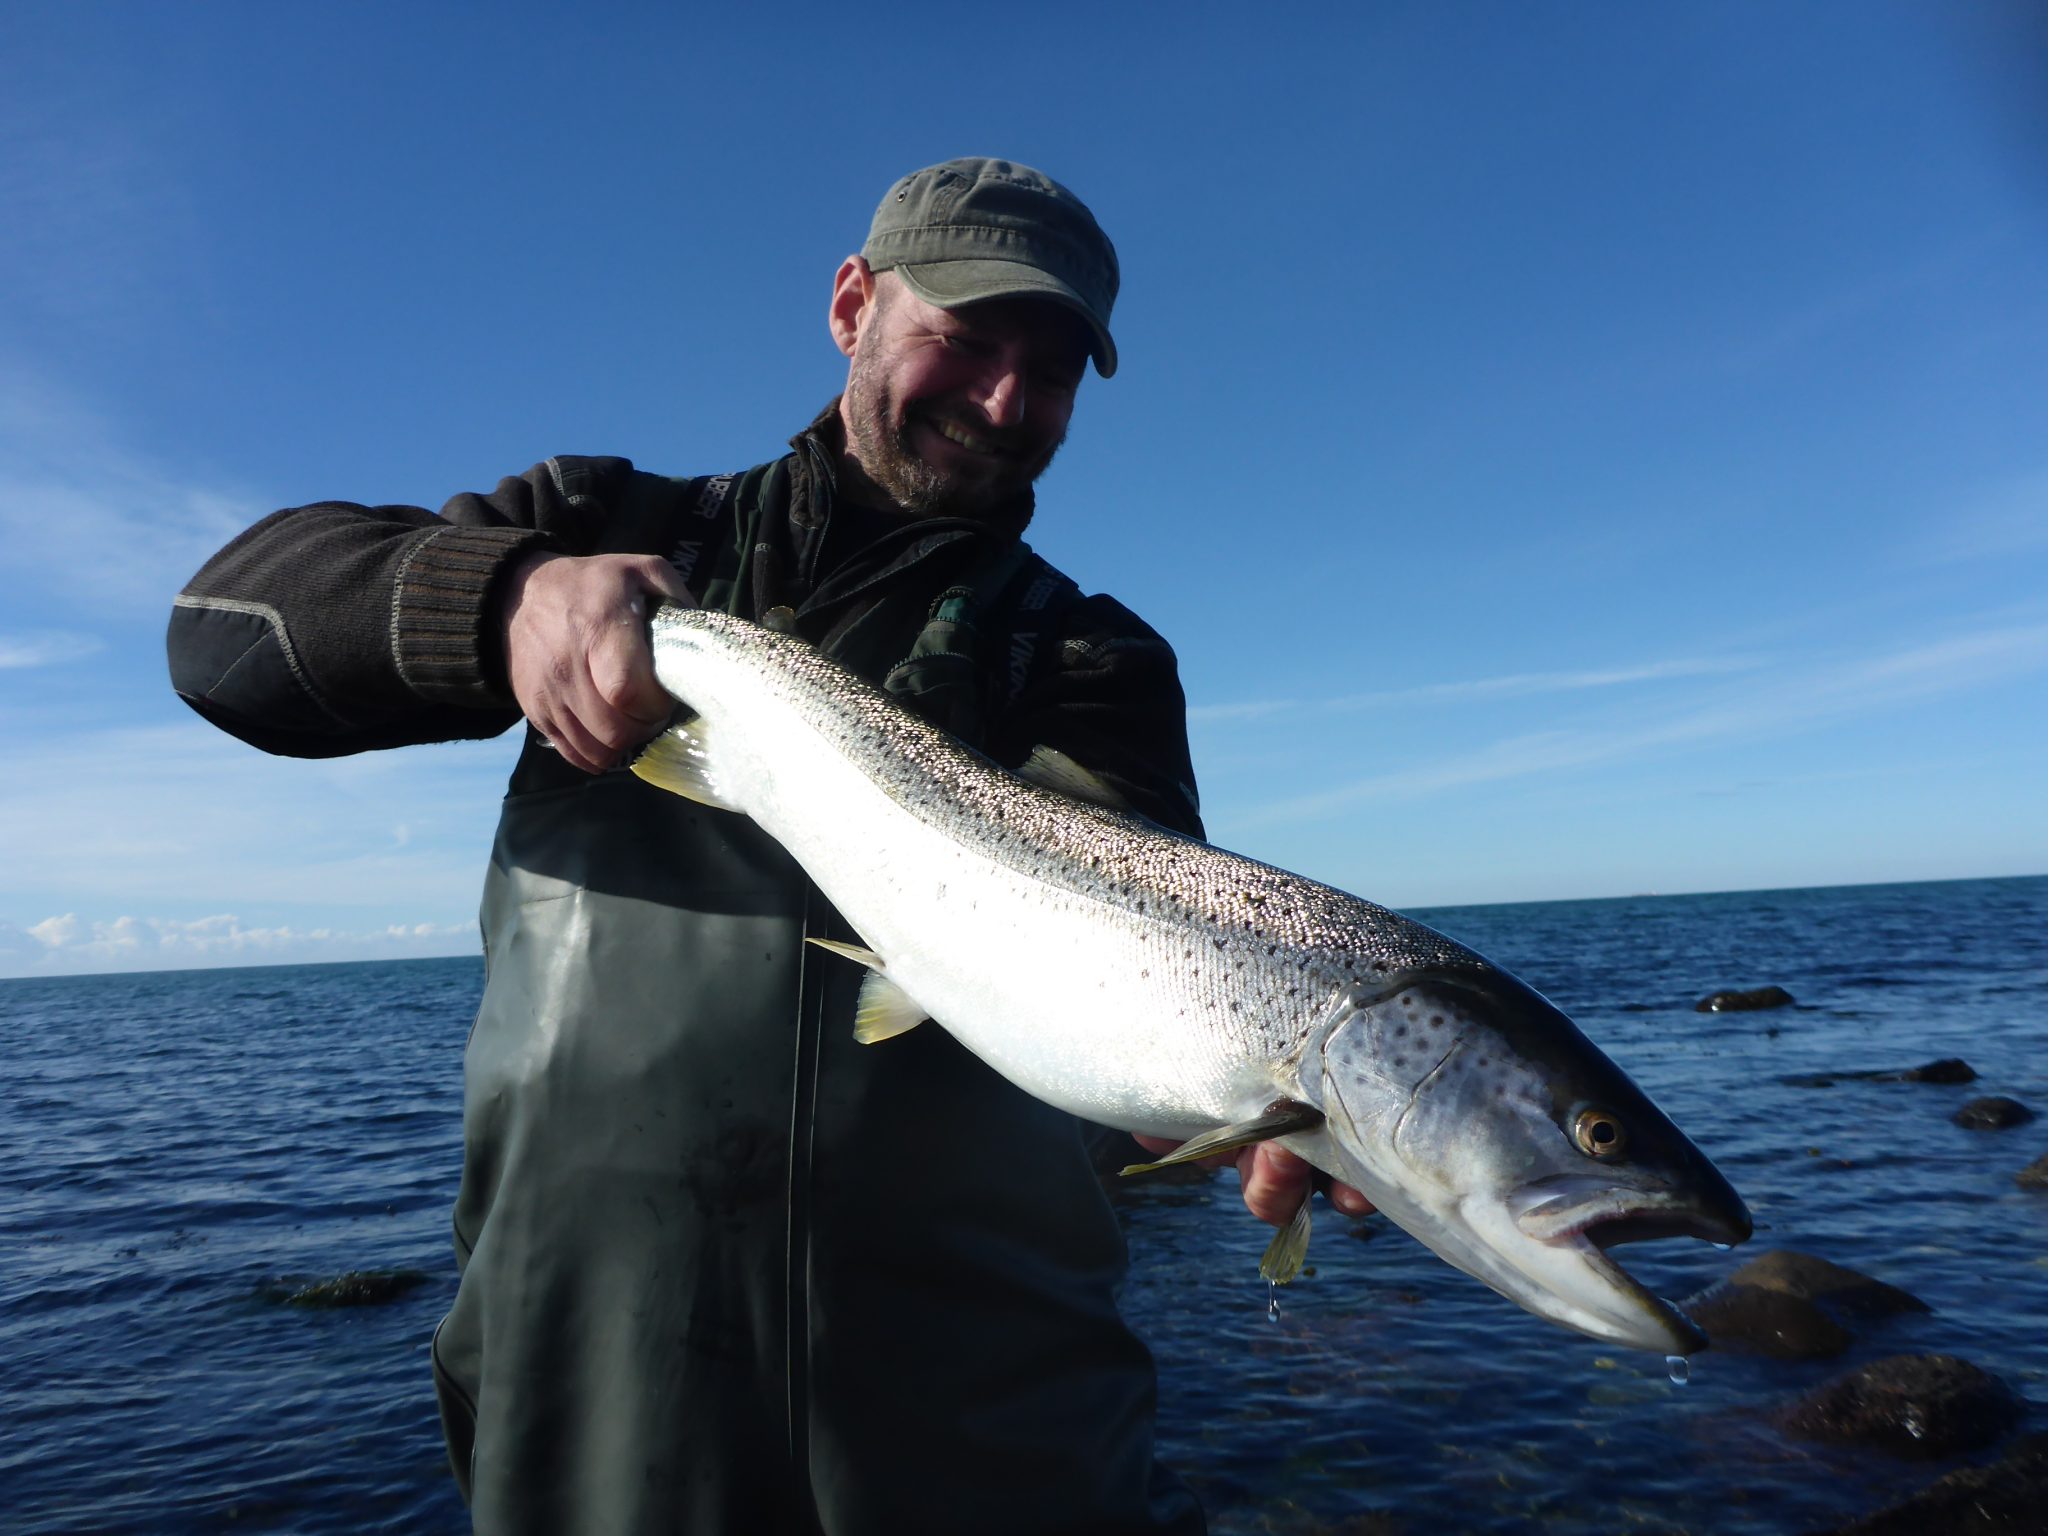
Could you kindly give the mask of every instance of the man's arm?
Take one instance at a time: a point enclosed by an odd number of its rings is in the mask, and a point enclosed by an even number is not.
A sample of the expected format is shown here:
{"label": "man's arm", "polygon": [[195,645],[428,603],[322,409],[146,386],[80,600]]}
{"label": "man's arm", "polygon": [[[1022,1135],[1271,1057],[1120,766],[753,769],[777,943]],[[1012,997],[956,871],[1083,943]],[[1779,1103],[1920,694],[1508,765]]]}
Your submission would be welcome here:
{"label": "man's arm", "polygon": [[182,698],[214,724],[267,751],[298,756],[329,756],[414,742],[491,737],[537,707],[536,722],[582,766],[588,750],[618,735],[617,700],[643,713],[652,669],[606,646],[588,644],[593,615],[657,593],[688,601],[667,565],[652,555],[578,558],[597,542],[614,492],[634,471],[625,459],[549,460],[486,495],[458,495],[437,515],[418,507],[321,503],[277,513],[252,527],[208,562],[176,601],[167,638],[172,681]]}

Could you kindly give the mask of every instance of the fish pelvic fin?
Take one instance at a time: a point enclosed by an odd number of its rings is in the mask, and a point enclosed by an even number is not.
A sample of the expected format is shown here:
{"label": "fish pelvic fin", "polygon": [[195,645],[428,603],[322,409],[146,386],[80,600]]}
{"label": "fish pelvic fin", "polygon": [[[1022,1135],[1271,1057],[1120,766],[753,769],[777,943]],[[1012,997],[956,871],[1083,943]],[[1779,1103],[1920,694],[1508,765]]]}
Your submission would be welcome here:
{"label": "fish pelvic fin", "polygon": [[1209,1131],[1192,1138],[1174,1151],[1152,1162],[1126,1166],[1121,1171],[1122,1177],[1140,1174],[1175,1165],[1193,1162],[1289,1134],[1317,1129],[1324,1122],[1323,1112],[1293,1099],[1277,1100],[1257,1117]]}
{"label": "fish pelvic fin", "polygon": [[741,808],[729,800],[716,781],[709,723],[699,716],[662,732],[646,745],[629,765],[632,773],[643,780],[672,793],[723,810],[741,812]]}
{"label": "fish pelvic fin", "polygon": [[1117,810],[1130,810],[1129,802],[1121,793],[1097,775],[1056,749],[1040,744],[1034,748],[1018,772],[1020,777],[1041,787],[1071,798]]}
{"label": "fish pelvic fin", "polygon": [[1260,1260],[1259,1271],[1261,1277],[1275,1284],[1289,1284],[1300,1274],[1305,1260],[1310,1233],[1314,1191],[1312,1187],[1288,1223],[1276,1231]]}
{"label": "fish pelvic fin", "polygon": [[928,1012],[886,975],[886,963],[872,950],[853,944],[813,937],[805,941],[867,967],[869,971],[857,996],[854,1037],[861,1045],[878,1043],[914,1029],[929,1017]]}

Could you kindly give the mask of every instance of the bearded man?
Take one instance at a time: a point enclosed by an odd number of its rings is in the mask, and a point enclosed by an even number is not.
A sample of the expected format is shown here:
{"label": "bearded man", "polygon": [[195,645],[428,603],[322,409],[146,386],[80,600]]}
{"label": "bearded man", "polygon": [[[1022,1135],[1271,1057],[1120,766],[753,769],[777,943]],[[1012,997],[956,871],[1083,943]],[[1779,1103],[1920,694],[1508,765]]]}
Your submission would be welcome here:
{"label": "bearded man", "polygon": [[[1055,747],[1166,827],[1200,836],[1177,669],[1167,644],[1113,599],[1084,595],[1023,543],[1036,481],[1061,444],[1087,364],[1114,373],[1115,251],[1079,198],[1028,166],[971,158],[916,171],[885,195],[864,248],[837,270],[828,327],[850,364],[844,393],[776,459],[740,473],[670,479],[613,458],[558,458],[440,509],[322,502],[267,517],[208,563],[176,602],[169,638],[173,684],[199,714],[266,751],[311,757],[494,734],[526,721],[482,898],[487,985],[465,1056],[465,1166],[453,1220],[460,1289],[433,1342],[433,1366],[453,1467],[479,1532],[1192,1533],[1200,1509],[1152,1455],[1152,1364],[1113,1304],[1125,1254],[1075,1121],[1015,1090],[937,1029],[867,1051],[851,1030],[859,974],[803,941],[854,937],[784,851],[749,821],[650,789],[621,766],[674,709],[653,676],[645,616],[653,601],[704,604],[790,628],[1004,765]],[[1242,1155],[1247,1203],[1265,1220],[1284,1220],[1305,1196],[1308,1169],[1272,1145]]]}

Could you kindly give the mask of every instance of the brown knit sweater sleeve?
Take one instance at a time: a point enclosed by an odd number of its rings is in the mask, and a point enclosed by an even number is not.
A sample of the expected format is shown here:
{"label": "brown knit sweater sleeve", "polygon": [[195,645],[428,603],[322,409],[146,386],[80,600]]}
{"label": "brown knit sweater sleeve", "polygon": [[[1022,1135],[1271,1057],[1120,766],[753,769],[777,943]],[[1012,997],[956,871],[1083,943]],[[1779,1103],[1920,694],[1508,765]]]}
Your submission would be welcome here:
{"label": "brown knit sweater sleeve", "polygon": [[176,599],[166,636],[171,678],[177,693],[207,720],[266,751],[295,756],[329,756],[409,743],[495,736],[520,718],[504,681],[494,605],[498,582],[519,558],[541,547],[580,554],[595,546],[615,493],[634,472],[625,459],[550,459],[484,495],[459,494],[436,514],[417,506],[323,502],[278,512],[256,524],[208,561]]}

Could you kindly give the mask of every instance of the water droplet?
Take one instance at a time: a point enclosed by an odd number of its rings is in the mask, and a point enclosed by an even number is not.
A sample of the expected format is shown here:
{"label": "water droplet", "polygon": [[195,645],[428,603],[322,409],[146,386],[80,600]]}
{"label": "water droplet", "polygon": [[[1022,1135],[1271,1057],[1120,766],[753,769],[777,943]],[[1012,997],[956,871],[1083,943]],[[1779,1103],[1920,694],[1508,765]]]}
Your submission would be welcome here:
{"label": "water droplet", "polygon": [[1277,1322],[1280,1317],[1280,1308],[1278,1298],[1278,1288],[1277,1283],[1269,1280],[1269,1300],[1267,1310],[1267,1314],[1270,1319]]}
{"label": "water droplet", "polygon": [[1666,1356],[1666,1363],[1669,1373],[1669,1378],[1674,1385],[1685,1385],[1689,1381],[1690,1371],[1689,1361],[1686,1357],[1677,1355]]}

